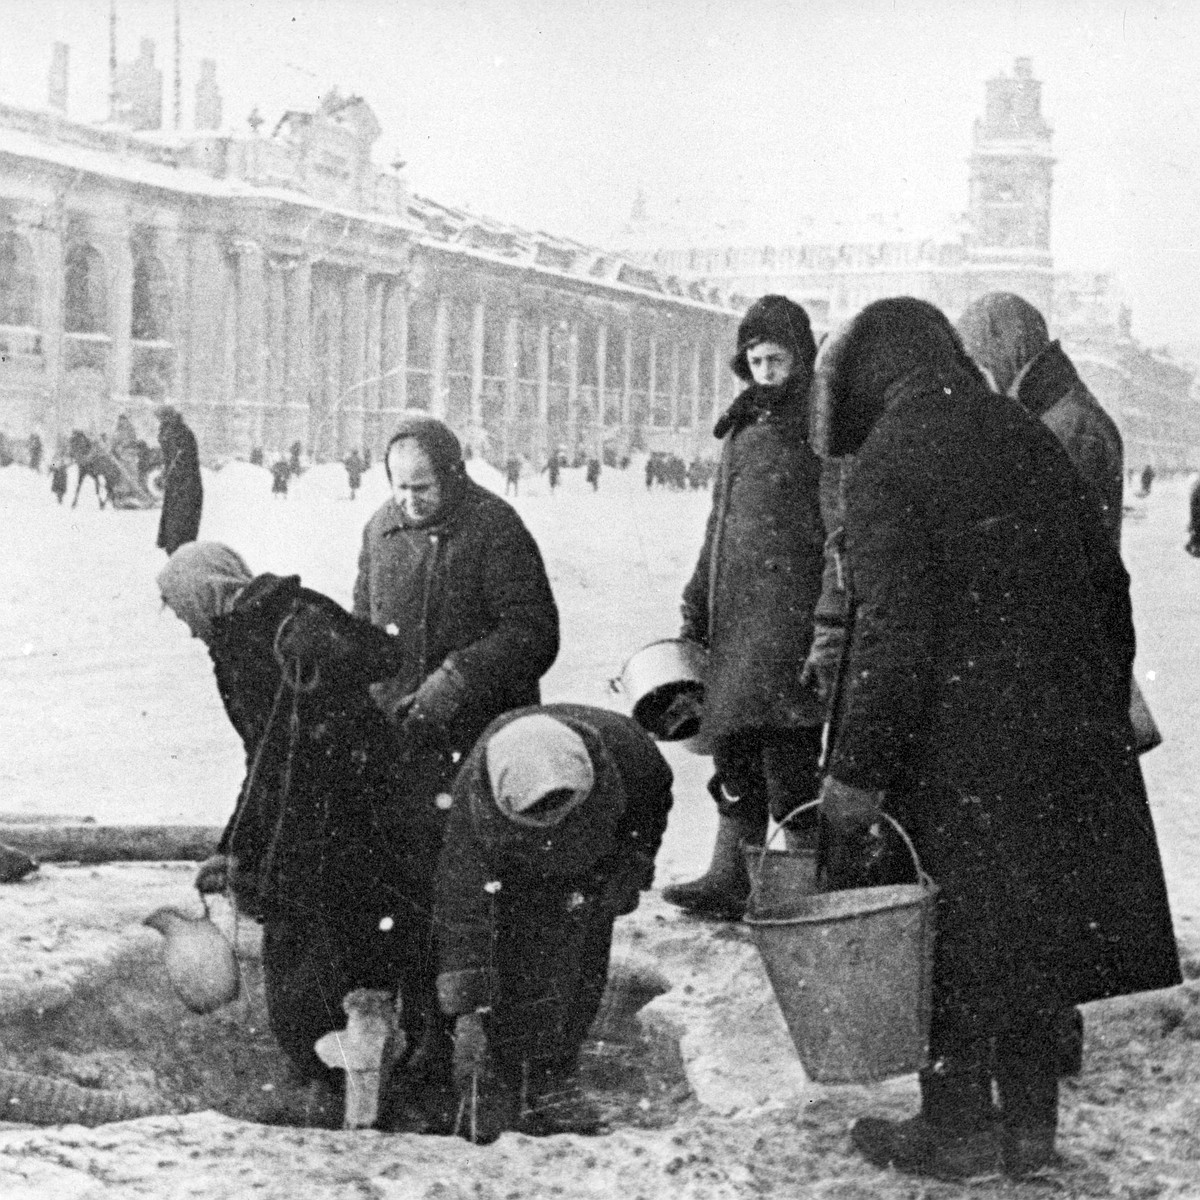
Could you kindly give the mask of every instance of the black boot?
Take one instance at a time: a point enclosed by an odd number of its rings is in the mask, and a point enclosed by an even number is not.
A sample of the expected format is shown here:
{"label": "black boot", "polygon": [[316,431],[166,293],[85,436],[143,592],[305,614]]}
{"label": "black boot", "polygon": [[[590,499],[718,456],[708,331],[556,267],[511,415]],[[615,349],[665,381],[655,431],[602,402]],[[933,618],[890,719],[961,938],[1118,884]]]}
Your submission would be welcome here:
{"label": "black boot", "polygon": [[1017,1034],[1008,1034],[997,1038],[995,1068],[1002,1124],[1002,1152],[1005,1173],[1015,1179],[1063,1164],[1055,1149],[1058,1101],[1058,1079],[1062,1066],[1058,1056],[1060,1015]]}
{"label": "black boot", "polygon": [[882,1168],[892,1166],[905,1173],[947,1180],[955,1180],[998,1174],[1001,1169],[1000,1145],[997,1133],[997,1114],[991,1099],[991,1077],[987,1065],[987,1046],[967,1046],[959,1060],[944,1057],[920,1074],[921,1115],[902,1122],[869,1117],[856,1122],[851,1131],[851,1141],[870,1162]]}
{"label": "black boot", "polygon": [[721,814],[711,861],[705,874],[690,882],[669,885],[661,890],[663,899],[698,916],[709,916],[724,920],[740,920],[744,913],[750,890],[750,881],[742,847],[744,841],[761,843],[764,831],[754,829]]}

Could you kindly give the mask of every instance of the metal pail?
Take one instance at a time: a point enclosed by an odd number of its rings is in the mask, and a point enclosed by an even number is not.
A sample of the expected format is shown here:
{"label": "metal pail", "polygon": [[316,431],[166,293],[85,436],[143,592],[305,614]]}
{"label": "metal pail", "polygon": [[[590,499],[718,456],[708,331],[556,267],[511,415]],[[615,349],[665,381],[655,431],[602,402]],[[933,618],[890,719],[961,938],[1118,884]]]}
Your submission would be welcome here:
{"label": "metal pail", "polygon": [[705,755],[712,750],[698,737],[704,693],[704,676],[707,660],[706,650],[696,642],[675,638],[653,642],[633,654],[626,662],[613,686],[627,697],[633,719],[657,740],[681,743],[686,750]]}
{"label": "metal pail", "polygon": [[820,1083],[867,1083],[915,1071],[927,1065],[933,956],[934,908],[938,888],[918,867],[918,884],[851,889],[790,898],[787,914],[765,915],[748,911],[747,919],[796,1049],[809,1077]]}

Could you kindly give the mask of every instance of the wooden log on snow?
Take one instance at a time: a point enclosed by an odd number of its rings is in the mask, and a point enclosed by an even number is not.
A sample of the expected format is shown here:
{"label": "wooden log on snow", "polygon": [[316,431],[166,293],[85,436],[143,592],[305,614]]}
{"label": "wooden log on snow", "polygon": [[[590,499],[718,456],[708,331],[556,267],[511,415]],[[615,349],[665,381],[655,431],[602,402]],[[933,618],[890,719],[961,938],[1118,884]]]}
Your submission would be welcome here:
{"label": "wooden log on snow", "polygon": [[41,862],[77,862],[89,864],[123,861],[186,861],[201,862],[215,853],[222,829],[217,826],[149,825],[109,826],[93,824],[61,824],[0,824],[0,843],[23,851]]}

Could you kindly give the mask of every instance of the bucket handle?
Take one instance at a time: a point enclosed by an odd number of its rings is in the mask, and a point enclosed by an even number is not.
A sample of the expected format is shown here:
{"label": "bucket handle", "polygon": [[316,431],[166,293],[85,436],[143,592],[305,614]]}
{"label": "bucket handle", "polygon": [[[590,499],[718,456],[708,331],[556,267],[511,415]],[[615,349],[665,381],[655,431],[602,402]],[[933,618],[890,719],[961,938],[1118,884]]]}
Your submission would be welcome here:
{"label": "bucket handle", "polygon": [[[765,840],[758,856],[758,867],[756,876],[751,880],[752,892],[757,890],[768,851],[771,843],[774,839],[794,817],[821,804],[819,799],[801,804],[788,813]],[[897,820],[886,812],[880,813],[899,834],[912,858],[919,884],[924,887],[934,887],[934,881],[924,870],[911,838]]]}

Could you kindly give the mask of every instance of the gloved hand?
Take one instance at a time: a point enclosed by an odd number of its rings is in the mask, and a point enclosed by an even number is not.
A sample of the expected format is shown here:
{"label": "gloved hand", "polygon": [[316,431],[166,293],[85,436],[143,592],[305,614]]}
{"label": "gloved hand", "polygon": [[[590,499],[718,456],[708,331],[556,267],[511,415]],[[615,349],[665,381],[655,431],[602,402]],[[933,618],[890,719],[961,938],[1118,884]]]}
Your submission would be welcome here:
{"label": "gloved hand", "polygon": [[236,866],[236,860],[233,856],[218,854],[210,857],[201,864],[194,881],[194,886],[201,895],[212,894],[222,894],[232,887]]}
{"label": "gloved hand", "polygon": [[398,678],[393,678],[371,683],[367,688],[377,708],[395,725],[399,725],[412,705],[415,694],[403,686]]}
{"label": "gloved hand", "polygon": [[448,663],[444,663],[421,683],[412,697],[400,727],[402,734],[418,733],[430,727],[444,728],[457,713],[466,699],[467,691],[466,682],[458,671]]}
{"label": "gloved hand", "polygon": [[486,1069],[488,1053],[488,1043],[480,1012],[462,1014],[455,1023],[453,1059],[453,1073],[455,1081],[460,1087],[472,1078],[482,1075]]}
{"label": "gloved hand", "polygon": [[823,704],[828,703],[832,695],[835,684],[836,670],[833,665],[810,653],[802,666],[799,678],[800,685],[813,691],[818,701]]}
{"label": "gloved hand", "polygon": [[874,824],[880,820],[885,792],[881,790],[859,788],[843,783],[832,776],[827,775],[822,782],[818,797],[821,804],[821,813],[835,835],[846,838],[862,835]]}
{"label": "gloved hand", "polygon": [[639,851],[632,851],[610,872],[599,893],[599,901],[604,908],[616,915],[625,915],[634,911],[638,906],[641,891],[652,883],[654,871],[654,861],[652,857]]}

